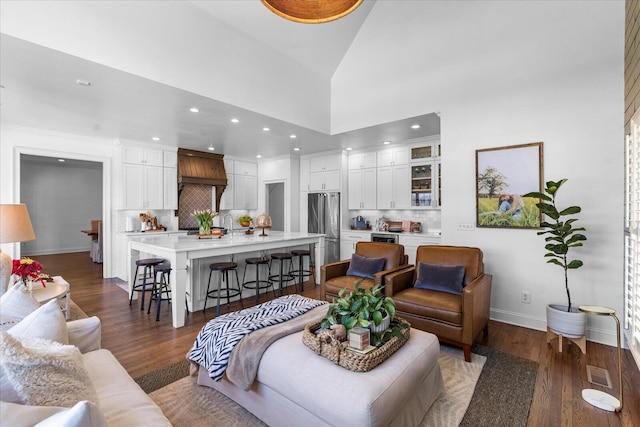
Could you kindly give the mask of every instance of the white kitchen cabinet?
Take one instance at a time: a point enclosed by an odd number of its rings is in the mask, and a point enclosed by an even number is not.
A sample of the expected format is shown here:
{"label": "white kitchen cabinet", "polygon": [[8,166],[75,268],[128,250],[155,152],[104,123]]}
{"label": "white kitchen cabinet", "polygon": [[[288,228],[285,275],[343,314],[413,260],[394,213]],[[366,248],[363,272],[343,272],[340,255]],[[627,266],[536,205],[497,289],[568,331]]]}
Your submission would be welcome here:
{"label": "white kitchen cabinet", "polygon": [[257,176],[234,174],[234,209],[254,210],[257,209]]}
{"label": "white kitchen cabinet", "polygon": [[410,188],[410,171],[408,165],[396,165],[396,166],[377,167],[377,187],[376,196],[377,198],[376,205],[378,209],[406,209],[410,207],[410,199],[411,195]]}
{"label": "white kitchen cabinet", "polygon": [[310,191],[340,191],[341,154],[331,154],[327,155],[309,156],[308,179],[308,185],[307,189]]}
{"label": "white kitchen cabinet", "polygon": [[221,210],[231,210],[235,209],[242,210],[253,210],[257,209],[258,202],[257,197],[257,164],[254,163],[224,159],[225,170],[227,175],[227,186],[221,197],[220,206],[216,209]]}
{"label": "white kitchen cabinet", "polygon": [[405,247],[405,253],[408,257],[408,263],[415,265],[417,248],[424,245],[441,245],[441,238],[437,236],[430,235],[416,234],[401,234],[399,237],[399,243]]}
{"label": "white kitchen cabinet", "polygon": [[163,168],[156,166],[145,166],[125,163],[123,166],[123,180],[124,192],[123,209],[163,209],[163,197],[164,193],[163,176]]}
{"label": "white kitchen cabinet", "polygon": [[[151,166],[163,166],[164,155],[164,151],[162,150],[146,148],[135,146],[122,146],[122,162],[130,164],[135,164]],[[176,161],[176,167],[177,165],[177,159]]]}
{"label": "white kitchen cabinet", "polygon": [[348,209],[354,210],[357,209],[376,209],[376,168],[367,168],[365,169],[360,169],[350,170],[348,173]]}
{"label": "white kitchen cabinet", "polygon": [[331,171],[313,172],[309,174],[309,191],[340,191],[340,170],[329,170]]}
{"label": "white kitchen cabinet", "polygon": [[376,163],[376,152],[362,152],[350,153],[348,159],[348,170],[352,170],[368,168],[375,168],[377,164]]}
{"label": "white kitchen cabinet", "polygon": [[178,159],[177,152],[169,151],[163,151],[163,164],[162,166],[169,168],[177,168],[178,166]]}
{"label": "white kitchen cabinet", "polygon": [[178,200],[177,177],[177,167],[163,167],[163,181],[164,183],[163,187],[164,191],[163,198],[163,205],[164,209],[169,210],[178,210]]}
{"label": "white kitchen cabinet", "polygon": [[409,150],[407,146],[403,146],[401,147],[397,147],[381,150],[377,152],[377,156],[376,161],[378,167],[390,166],[399,165],[405,165],[409,163]]}
{"label": "white kitchen cabinet", "polygon": [[370,241],[370,232],[342,232],[340,238],[340,258],[343,260],[350,259],[352,255],[355,251],[356,244],[361,241]]}

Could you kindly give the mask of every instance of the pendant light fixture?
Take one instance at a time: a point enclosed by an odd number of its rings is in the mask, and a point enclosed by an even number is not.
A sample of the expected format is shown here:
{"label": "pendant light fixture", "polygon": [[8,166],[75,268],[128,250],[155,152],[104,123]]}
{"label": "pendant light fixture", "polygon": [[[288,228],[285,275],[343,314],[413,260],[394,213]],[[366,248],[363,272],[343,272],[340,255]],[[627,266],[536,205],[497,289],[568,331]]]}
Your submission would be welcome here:
{"label": "pendant light fixture", "polygon": [[282,17],[289,20],[302,23],[321,23],[333,21],[347,15],[356,9],[362,2],[362,0],[262,0],[263,4],[273,12]]}

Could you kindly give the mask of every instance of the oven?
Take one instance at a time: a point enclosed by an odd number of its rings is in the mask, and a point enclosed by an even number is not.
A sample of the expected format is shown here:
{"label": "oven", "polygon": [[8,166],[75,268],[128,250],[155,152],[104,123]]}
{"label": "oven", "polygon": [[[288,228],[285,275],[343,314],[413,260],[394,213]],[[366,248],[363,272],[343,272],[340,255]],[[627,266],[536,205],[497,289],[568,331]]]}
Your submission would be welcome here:
{"label": "oven", "polygon": [[371,241],[374,242],[397,243],[395,244],[399,243],[399,237],[397,234],[385,233],[371,233]]}

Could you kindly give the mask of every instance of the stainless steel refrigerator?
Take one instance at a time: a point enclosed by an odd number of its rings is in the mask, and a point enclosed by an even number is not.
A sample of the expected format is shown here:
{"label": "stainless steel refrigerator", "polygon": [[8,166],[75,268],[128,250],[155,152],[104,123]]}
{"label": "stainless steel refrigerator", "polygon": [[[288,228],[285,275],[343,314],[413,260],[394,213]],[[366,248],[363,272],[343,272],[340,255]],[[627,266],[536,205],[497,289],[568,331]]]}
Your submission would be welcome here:
{"label": "stainless steel refrigerator", "polygon": [[[332,263],[340,260],[340,194],[336,192],[328,193],[312,193],[308,195],[308,232],[325,234],[325,256],[324,263]],[[315,260],[314,255],[310,259]]]}

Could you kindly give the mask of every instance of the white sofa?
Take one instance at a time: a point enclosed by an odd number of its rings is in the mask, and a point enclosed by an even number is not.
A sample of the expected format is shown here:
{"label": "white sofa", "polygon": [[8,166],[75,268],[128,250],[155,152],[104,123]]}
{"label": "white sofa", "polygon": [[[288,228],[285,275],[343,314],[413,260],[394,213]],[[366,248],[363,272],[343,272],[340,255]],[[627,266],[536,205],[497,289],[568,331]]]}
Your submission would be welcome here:
{"label": "white sofa", "polygon": [[104,425],[111,426],[172,426],[158,406],[147,395],[127,373],[110,351],[101,348],[101,329],[100,320],[95,317],[66,322],[66,332],[69,344],[74,345],[80,350],[83,363],[97,396],[97,405],[82,400],[70,409],[56,406],[36,406],[12,402],[18,397],[3,369],[0,380],[0,425],[17,427],[22,426],[100,426]]}

